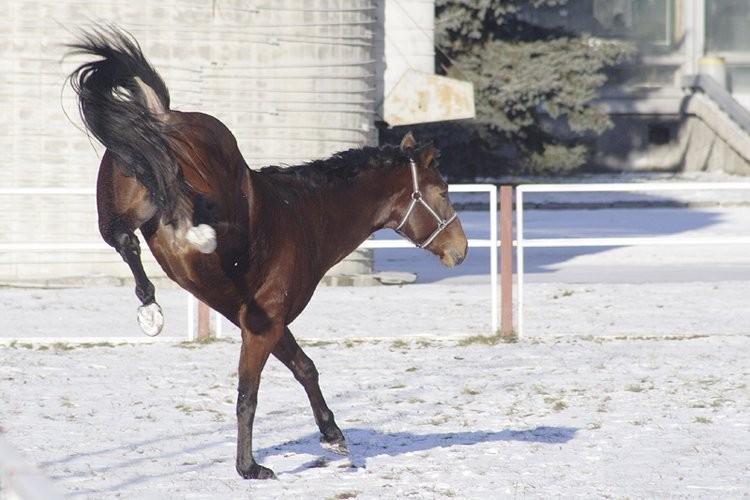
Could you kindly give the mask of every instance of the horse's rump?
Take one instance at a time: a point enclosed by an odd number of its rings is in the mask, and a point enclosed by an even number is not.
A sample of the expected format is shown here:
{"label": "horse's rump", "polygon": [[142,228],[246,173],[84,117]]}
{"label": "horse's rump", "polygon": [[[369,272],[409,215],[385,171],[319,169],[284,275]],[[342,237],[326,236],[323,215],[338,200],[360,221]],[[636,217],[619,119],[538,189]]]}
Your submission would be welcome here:
{"label": "horse's rump", "polygon": [[80,113],[87,129],[116,157],[118,165],[129,175],[135,177],[148,191],[160,213],[169,223],[186,216],[188,211],[181,202],[183,185],[168,137],[170,128],[166,117],[170,100],[166,85],[153,67],[146,61],[137,42],[122,32],[113,29],[109,31],[98,30],[81,36],[80,41],[70,45],[74,53],[98,56],[97,60],[82,64],[70,74],[69,79],[79,98]]}

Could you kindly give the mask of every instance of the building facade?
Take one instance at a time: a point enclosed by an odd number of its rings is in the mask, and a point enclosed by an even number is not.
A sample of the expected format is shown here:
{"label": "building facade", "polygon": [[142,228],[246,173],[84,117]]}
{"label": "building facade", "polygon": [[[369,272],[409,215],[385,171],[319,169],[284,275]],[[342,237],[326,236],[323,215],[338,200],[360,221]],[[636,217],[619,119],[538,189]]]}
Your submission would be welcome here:
{"label": "building facade", "polygon": [[[750,107],[750,30],[746,27],[750,14],[750,2],[742,0],[577,0],[568,2],[563,9],[530,9],[525,14],[531,23],[578,33],[588,33],[598,37],[629,40],[637,49],[637,55],[629,64],[610,74],[610,79],[599,100],[611,113],[615,127],[597,139],[595,162],[600,166],[616,169],[640,169],[674,171],[695,170],[720,170],[750,175],[750,144],[747,140],[747,111]],[[721,88],[704,89],[690,83],[691,76],[707,73]]]}

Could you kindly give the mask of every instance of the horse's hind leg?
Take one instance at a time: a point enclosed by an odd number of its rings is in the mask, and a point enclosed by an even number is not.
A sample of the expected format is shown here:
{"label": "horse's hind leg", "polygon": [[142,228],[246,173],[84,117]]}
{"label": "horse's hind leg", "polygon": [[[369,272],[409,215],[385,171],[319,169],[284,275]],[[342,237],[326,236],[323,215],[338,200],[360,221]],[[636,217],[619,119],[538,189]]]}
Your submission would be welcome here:
{"label": "horse's hind leg", "polygon": [[111,236],[114,248],[128,265],[134,277],[135,283],[135,293],[142,304],[138,309],[138,323],[144,333],[150,336],[156,336],[161,332],[164,323],[163,316],[160,306],[155,302],[155,287],[148,278],[142,265],[140,245],[139,240],[132,230],[125,229],[121,224],[115,224]]}
{"label": "horse's hind leg", "polygon": [[301,383],[307,394],[312,408],[315,420],[322,435],[320,441],[323,446],[338,454],[349,454],[343,434],[335,422],[333,413],[328,407],[321,392],[319,384],[319,374],[314,364],[297,343],[289,328],[285,328],[284,333],[273,351],[274,356],[290,369],[296,379]]}
{"label": "horse's hind leg", "polygon": [[100,232],[105,242],[114,248],[128,265],[135,279],[135,292],[142,305],[138,310],[138,321],[141,328],[147,335],[154,336],[159,334],[163,326],[163,317],[161,309],[155,300],[155,289],[144,271],[141,259],[140,243],[133,231],[154,217],[156,209],[149,200],[147,192],[134,178],[124,176],[115,166],[110,153],[106,152],[101,164],[97,186],[97,204]]}

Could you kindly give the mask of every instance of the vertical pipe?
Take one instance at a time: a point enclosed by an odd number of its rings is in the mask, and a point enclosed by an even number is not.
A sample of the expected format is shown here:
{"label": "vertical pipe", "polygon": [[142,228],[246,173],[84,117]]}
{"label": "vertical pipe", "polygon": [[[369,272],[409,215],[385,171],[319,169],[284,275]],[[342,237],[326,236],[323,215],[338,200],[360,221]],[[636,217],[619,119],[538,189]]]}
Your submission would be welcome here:
{"label": "vertical pipe", "polygon": [[490,197],[490,274],[491,296],[491,331],[493,335],[497,333],[498,329],[498,281],[497,277],[498,271],[498,246],[497,223],[497,212],[498,208],[497,201],[497,188],[493,185],[489,191]]}
{"label": "vertical pipe", "polygon": [[197,340],[207,340],[210,336],[210,310],[209,306],[201,301],[198,302],[197,335]]}
{"label": "vertical pipe", "polygon": [[501,255],[501,298],[502,302],[500,307],[501,313],[501,335],[508,337],[513,336],[513,322],[512,277],[513,273],[512,264],[513,241],[512,228],[512,206],[513,190],[512,186],[505,185],[500,188],[501,238],[501,243],[500,247]]}
{"label": "vertical pipe", "polygon": [[187,300],[187,321],[188,337],[188,341],[192,341],[195,340],[195,303],[196,299],[188,292],[186,292]]}
{"label": "vertical pipe", "polygon": [[694,11],[695,49],[694,59],[697,69],[697,60],[701,57],[706,54],[707,45],[706,40],[707,8],[707,0],[693,0],[695,4],[693,7]]}
{"label": "vertical pipe", "polygon": [[214,323],[214,335],[216,339],[222,338],[223,334],[222,323],[222,317],[220,313],[213,311]]}
{"label": "vertical pipe", "polygon": [[705,0],[684,0],[682,13],[684,30],[684,53],[686,61],[684,68],[686,74],[698,74],[698,60],[705,54],[705,39],[706,7]]}
{"label": "vertical pipe", "polygon": [[523,235],[523,186],[519,186],[516,190],[516,251],[517,273],[517,338],[521,338],[523,334],[523,293],[524,271],[524,258]]}

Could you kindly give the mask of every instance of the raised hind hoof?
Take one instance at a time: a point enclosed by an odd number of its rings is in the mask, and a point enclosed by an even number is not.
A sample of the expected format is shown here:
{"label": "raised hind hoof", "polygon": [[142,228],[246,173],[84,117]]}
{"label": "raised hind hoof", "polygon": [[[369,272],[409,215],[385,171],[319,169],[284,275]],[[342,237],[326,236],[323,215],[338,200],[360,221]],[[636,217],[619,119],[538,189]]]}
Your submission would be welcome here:
{"label": "raised hind hoof", "polygon": [[138,309],[137,319],[140,327],[145,334],[149,336],[157,336],[161,331],[164,324],[164,320],[161,308],[155,301],[149,304],[141,306]]}
{"label": "raised hind hoof", "polygon": [[332,452],[339,455],[345,456],[349,455],[349,451],[344,438],[342,434],[338,437],[330,438],[326,438],[325,436],[321,436],[320,441],[321,447],[328,451]]}
{"label": "raised hind hoof", "polygon": [[186,236],[187,240],[198,249],[201,253],[208,254],[214,252],[217,247],[216,230],[208,224],[201,224],[191,228],[187,231]]}
{"label": "raised hind hoof", "polygon": [[270,469],[257,464],[258,463],[252,463],[250,467],[246,469],[238,464],[236,468],[240,476],[244,479],[276,479],[274,472]]}

